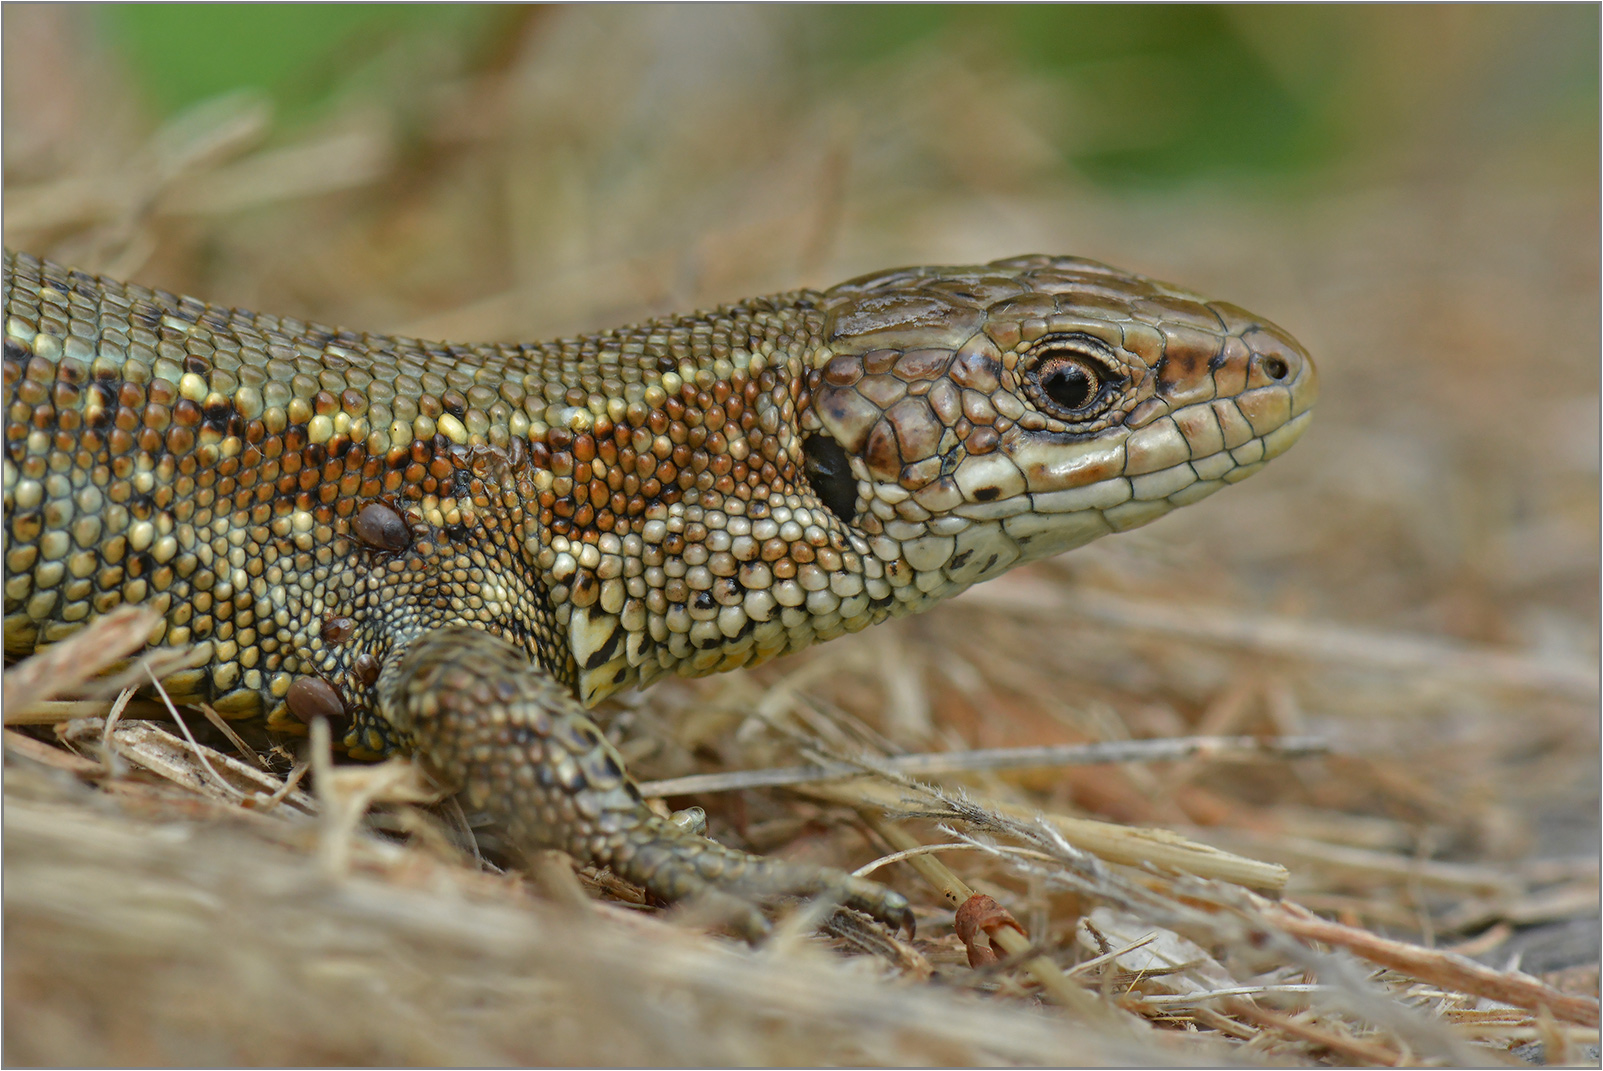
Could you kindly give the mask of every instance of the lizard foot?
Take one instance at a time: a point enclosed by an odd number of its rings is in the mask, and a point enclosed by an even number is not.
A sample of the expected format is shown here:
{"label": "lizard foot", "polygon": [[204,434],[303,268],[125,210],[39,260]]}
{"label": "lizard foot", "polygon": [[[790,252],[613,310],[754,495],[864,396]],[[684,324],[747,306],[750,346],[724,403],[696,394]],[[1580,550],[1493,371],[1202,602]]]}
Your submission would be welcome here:
{"label": "lizard foot", "polygon": [[378,683],[378,711],[441,781],[465,793],[471,804],[494,815],[521,847],[558,847],[587,862],[606,866],[667,902],[702,901],[716,906],[742,935],[755,940],[769,927],[753,901],[773,896],[826,896],[911,934],[914,919],[905,897],[876,883],[835,870],[769,859],[720,845],[683,824],[652,813],[624,769],[623,761],[566,688],[508,641],[471,626],[455,626],[426,631],[386,664]]}

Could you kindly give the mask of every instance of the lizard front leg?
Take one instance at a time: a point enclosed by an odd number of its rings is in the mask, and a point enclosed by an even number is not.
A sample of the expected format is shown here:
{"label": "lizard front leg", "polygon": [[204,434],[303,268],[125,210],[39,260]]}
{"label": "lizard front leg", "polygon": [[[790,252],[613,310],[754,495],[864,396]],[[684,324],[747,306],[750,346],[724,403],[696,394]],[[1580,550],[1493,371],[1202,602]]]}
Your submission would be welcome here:
{"label": "lizard front leg", "polygon": [[378,711],[434,775],[502,823],[518,847],[558,847],[587,862],[606,866],[666,901],[705,900],[715,903],[745,937],[759,937],[768,927],[751,898],[778,895],[830,895],[895,927],[911,928],[912,918],[906,899],[876,883],[833,870],[758,857],[696,835],[649,810],[618,754],[568,691],[509,642],[469,625],[427,630],[389,659],[377,683]]}

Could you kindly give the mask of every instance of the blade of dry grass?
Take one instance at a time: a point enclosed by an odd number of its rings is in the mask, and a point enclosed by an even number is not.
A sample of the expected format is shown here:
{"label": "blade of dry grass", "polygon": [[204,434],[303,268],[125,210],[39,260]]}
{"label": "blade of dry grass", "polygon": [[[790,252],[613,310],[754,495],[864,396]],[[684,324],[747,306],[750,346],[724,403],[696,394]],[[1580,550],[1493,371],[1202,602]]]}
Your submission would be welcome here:
{"label": "blade of dry grass", "polygon": [[94,776],[102,771],[100,764],[7,728],[4,732],[4,743],[6,755],[20,756],[46,766],[80,776]]}
{"label": "blade of dry grass", "polygon": [[1599,1002],[1594,999],[1563,993],[1530,976],[1514,971],[1498,971],[1451,952],[1424,948],[1323,919],[1292,902],[1263,905],[1262,911],[1279,927],[1300,938],[1345,948],[1365,959],[1421,981],[1533,1011],[1547,1010],[1560,1019],[1591,1027],[1599,1026]]}
{"label": "blade of dry grass", "polygon": [[1343,1059],[1357,1064],[1386,1067],[1399,1066],[1407,1062],[1407,1055],[1389,1046],[1352,1037],[1344,1031],[1304,1021],[1298,1016],[1284,1015],[1245,1000],[1230,1000],[1222,1005],[1230,1014],[1258,1026],[1300,1039],[1340,1055]]}
{"label": "blade of dry grass", "polygon": [[1596,698],[1600,682],[1595,665],[1541,658],[1490,648],[1474,648],[1434,638],[1234,611],[1219,606],[1189,607],[1137,600],[1088,589],[1076,590],[1071,598],[1062,588],[1005,577],[970,589],[958,598],[969,605],[1004,609],[1009,613],[1083,618],[1108,626],[1319,662],[1349,663],[1393,670],[1423,671],[1460,680],[1541,690],[1582,699]]}
{"label": "blade of dry grass", "polygon": [[[65,1030],[66,1019],[37,1019],[7,1038],[14,1061],[105,1063],[94,1055],[125,1051],[116,1040],[167,1008],[197,1008],[180,1030],[162,1031],[138,1044],[152,1063],[276,1063],[497,1064],[510,1063],[747,1065],[774,1062],[781,1052],[811,1063],[887,1063],[899,1052],[932,1064],[1056,1063],[1067,1054],[1096,1063],[1190,1064],[1198,1050],[1184,1038],[1132,1040],[1021,1008],[927,987],[891,985],[830,957],[813,954],[769,958],[627,912],[607,910],[594,919],[534,901],[514,882],[475,875],[415,852],[388,852],[332,884],[308,854],[258,839],[257,827],[212,822],[174,839],[165,818],[70,806],[46,785],[17,785],[8,802],[8,910],[16,936],[7,946],[8,1002],[24,990],[37,1000],[72,978],[83,1000],[118,1025],[112,1036]],[[213,1011],[201,994],[220,989],[243,1014]]]}
{"label": "blade of dry grass", "polygon": [[[7,709],[4,721],[7,726],[33,726],[56,725],[86,717],[105,717],[112,705],[109,701],[102,699],[85,699],[81,700],[35,700],[25,707],[15,710]],[[159,716],[165,712],[164,705],[148,700],[136,700],[128,704],[128,712],[139,717]]]}
{"label": "blade of dry grass", "polygon": [[8,725],[14,710],[20,714],[39,702],[76,691],[96,675],[144,646],[151,631],[159,621],[158,615],[146,607],[126,606],[118,608],[99,618],[65,641],[50,646],[4,673],[3,698]]}
{"label": "blade of dry grass", "polygon": [[1494,894],[1508,896],[1518,891],[1523,883],[1521,876],[1505,868],[1418,858],[1413,856],[1326,843],[1293,836],[1244,830],[1225,830],[1220,837],[1228,843],[1279,859],[1300,869],[1328,871],[1343,877],[1393,882],[1408,881],[1436,889],[1452,890],[1474,895]]}
{"label": "blade of dry grass", "polygon": [[[1240,856],[1192,841],[1167,830],[1129,827],[1101,821],[1039,812],[1035,809],[974,796],[975,804],[1000,815],[1027,822],[1039,817],[1077,847],[1113,862],[1136,866],[1150,864],[1264,890],[1284,889],[1290,873],[1283,867]],[[796,787],[796,793],[857,808],[869,807],[892,814],[905,813],[917,805],[904,787],[885,783],[855,782],[841,785],[808,785]]]}
{"label": "blade of dry grass", "polygon": [[[1248,737],[1188,737],[1015,748],[1000,748],[874,757],[871,766],[907,777],[934,776],[961,772],[1134,762],[1172,761],[1194,757],[1229,761],[1263,757],[1298,758],[1326,754],[1330,749],[1328,742],[1316,737],[1275,739]],[[648,798],[795,785],[863,775],[863,767],[844,763],[713,773],[642,783],[639,788]]]}

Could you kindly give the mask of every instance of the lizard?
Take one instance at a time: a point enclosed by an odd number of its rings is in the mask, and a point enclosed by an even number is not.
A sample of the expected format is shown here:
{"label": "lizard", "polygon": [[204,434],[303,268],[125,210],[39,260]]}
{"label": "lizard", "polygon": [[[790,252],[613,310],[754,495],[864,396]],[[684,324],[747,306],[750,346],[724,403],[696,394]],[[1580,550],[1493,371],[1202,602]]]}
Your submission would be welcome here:
{"label": "lizard", "polygon": [[1082,258],[1031,254],[973,266],[902,268],[554,342],[458,344],[356,332],[205,303],[7,251],[3,276],[5,653],[16,659],[63,640],[119,605],[144,604],[161,614],[148,643],[194,646],[196,664],[164,680],[171,697],[291,733],[325,717],[353,758],[410,753],[441,783],[496,819],[519,847],[555,847],[621,875],[664,901],[714,898],[741,933],[762,934],[764,897],[824,894],[895,926],[912,927],[907,899],[874,881],[730,849],[652,811],[587,709],[625,687],[753,665],[939,602],[1003,571],[1145,523],[1252,475],[1304,433],[1319,389],[1313,360],[1286,331],[1242,308]]}

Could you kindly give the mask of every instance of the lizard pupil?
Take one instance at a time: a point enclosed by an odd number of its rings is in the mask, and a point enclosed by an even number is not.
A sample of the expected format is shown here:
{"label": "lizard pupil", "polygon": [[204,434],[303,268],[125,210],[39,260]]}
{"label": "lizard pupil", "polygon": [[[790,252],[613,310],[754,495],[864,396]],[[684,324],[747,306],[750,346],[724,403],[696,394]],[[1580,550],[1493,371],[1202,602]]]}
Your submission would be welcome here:
{"label": "lizard pupil", "polygon": [[1095,376],[1078,362],[1064,360],[1055,364],[1040,380],[1043,389],[1054,402],[1068,410],[1077,410],[1085,407],[1094,398],[1098,385]]}
{"label": "lizard pupil", "polygon": [[857,481],[851,474],[847,456],[843,448],[834,438],[822,433],[814,433],[806,438],[802,444],[805,475],[814,492],[827,508],[845,523],[850,524],[856,515]]}

